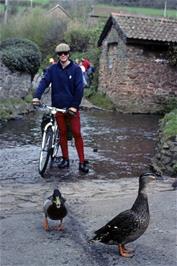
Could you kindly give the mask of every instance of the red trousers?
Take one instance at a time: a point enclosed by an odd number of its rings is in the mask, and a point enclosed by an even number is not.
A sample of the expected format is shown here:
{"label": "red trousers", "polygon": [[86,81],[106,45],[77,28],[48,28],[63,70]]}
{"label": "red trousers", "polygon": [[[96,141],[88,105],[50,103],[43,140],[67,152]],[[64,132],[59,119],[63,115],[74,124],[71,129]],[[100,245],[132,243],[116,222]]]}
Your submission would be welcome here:
{"label": "red trousers", "polygon": [[75,146],[77,151],[80,163],[83,163],[84,161],[84,148],[83,139],[81,134],[80,119],[80,114],[78,110],[75,117],[67,115],[69,114],[65,114],[58,112],[57,111],[56,118],[56,119],[60,134],[60,144],[63,158],[65,159],[69,159],[68,146],[67,134],[67,130],[66,119],[68,119],[70,124],[73,137],[75,142]]}

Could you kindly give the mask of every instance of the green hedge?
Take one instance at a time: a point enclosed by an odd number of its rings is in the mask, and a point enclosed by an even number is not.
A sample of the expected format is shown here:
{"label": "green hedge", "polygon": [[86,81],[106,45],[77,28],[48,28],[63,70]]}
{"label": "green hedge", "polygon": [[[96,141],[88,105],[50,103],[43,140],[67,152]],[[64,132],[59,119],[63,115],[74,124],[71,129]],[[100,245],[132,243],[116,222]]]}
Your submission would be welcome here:
{"label": "green hedge", "polygon": [[161,126],[164,138],[166,139],[177,136],[177,109],[172,110],[169,114],[168,112],[164,117],[161,122]]}
{"label": "green hedge", "polygon": [[33,42],[27,39],[15,38],[10,38],[3,41],[0,46],[1,52],[1,58],[3,63],[12,71],[17,71],[30,73],[33,77],[36,74],[39,68],[41,60],[41,54],[39,49],[37,45]]}
{"label": "green hedge", "polygon": [[177,46],[175,45],[173,45],[169,47],[168,54],[167,55],[170,65],[177,67]]}

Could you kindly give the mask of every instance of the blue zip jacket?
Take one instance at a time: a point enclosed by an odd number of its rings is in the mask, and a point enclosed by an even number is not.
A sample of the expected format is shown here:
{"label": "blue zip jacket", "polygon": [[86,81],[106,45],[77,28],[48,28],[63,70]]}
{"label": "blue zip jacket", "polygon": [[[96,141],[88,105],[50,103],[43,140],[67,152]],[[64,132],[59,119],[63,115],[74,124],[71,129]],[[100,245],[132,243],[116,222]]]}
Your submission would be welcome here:
{"label": "blue zip jacket", "polygon": [[39,84],[34,95],[35,98],[41,99],[41,97],[45,90],[50,84],[51,82],[51,94],[52,106],[59,108],[65,108],[74,107],[78,110],[83,96],[83,91],[84,87],[83,82],[82,72],[81,68],[70,60],[70,64],[68,65],[63,69],[61,63],[59,62],[50,66],[47,70],[44,76],[41,80]]}

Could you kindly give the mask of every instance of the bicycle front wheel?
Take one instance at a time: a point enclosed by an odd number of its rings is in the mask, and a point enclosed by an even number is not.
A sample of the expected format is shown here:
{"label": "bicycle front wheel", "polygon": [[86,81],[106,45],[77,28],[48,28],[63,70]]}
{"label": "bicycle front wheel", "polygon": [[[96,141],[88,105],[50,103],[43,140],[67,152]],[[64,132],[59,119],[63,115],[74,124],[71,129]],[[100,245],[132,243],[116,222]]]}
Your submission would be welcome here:
{"label": "bicycle front wheel", "polygon": [[53,132],[51,127],[50,127],[45,131],[44,131],[42,139],[42,145],[40,154],[39,163],[39,172],[41,176],[43,176],[47,168],[51,154],[52,150],[52,144]]}
{"label": "bicycle front wheel", "polygon": [[53,161],[57,158],[59,147],[59,132],[58,128],[54,134],[53,139],[54,137],[52,149],[51,156],[52,161]]}

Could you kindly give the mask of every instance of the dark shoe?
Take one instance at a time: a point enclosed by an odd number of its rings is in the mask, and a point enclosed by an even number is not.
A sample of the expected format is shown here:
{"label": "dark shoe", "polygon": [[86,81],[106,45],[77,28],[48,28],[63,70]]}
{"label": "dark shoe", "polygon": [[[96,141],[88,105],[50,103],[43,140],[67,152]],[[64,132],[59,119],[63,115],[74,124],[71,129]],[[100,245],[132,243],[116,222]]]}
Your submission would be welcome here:
{"label": "dark shoe", "polygon": [[58,168],[62,169],[70,167],[69,166],[69,159],[62,159],[58,165]]}
{"label": "dark shoe", "polygon": [[83,172],[84,173],[88,173],[89,171],[88,167],[86,162],[82,163],[79,163],[79,170]]}

